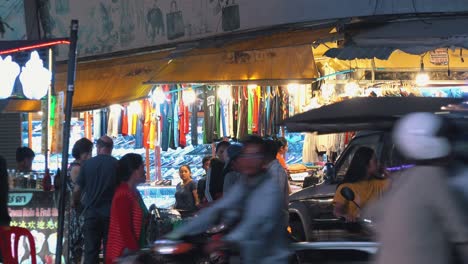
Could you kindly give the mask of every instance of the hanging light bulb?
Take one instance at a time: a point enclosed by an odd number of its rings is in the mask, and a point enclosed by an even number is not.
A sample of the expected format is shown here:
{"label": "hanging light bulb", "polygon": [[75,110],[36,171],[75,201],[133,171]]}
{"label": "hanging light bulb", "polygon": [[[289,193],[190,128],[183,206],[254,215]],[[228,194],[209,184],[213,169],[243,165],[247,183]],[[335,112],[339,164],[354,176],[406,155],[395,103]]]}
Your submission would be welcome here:
{"label": "hanging light bulb", "polygon": [[165,102],[166,98],[166,96],[161,86],[158,86],[153,90],[151,98],[152,99],[154,103],[155,102],[159,104],[163,104]]}
{"label": "hanging light bulb", "polygon": [[196,100],[196,95],[193,89],[191,88],[187,88],[189,89],[183,90],[182,94],[182,98],[185,105],[189,105],[194,103]]}
{"label": "hanging light bulb", "polygon": [[142,113],[142,108],[140,103],[134,101],[129,104],[128,109],[129,115],[135,114],[137,115]]}
{"label": "hanging light bulb", "polygon": [[354,81],[353,81],[346,83],[346,84],[344,88],[346,97],[347,96],[353,97],[358,95],[360,88],[358,84]]}
{"label": "hanging light bulb", "polygon": [[287,87],[288,93],[291,95],[295,93],[299,90],[300,86],[299,84],[295,83],[290,83],[292,84],[288,84]]}
{"label": "hanging light bulb", "polygon": [[424,67],[423,56],[421,56],[420,68],[420,72],[416,75],[415,82],[417,86],[426,86],[429,82],[430,80],[429,76],[426,71],[425,73]]}
{"label": "hanging light bulb", "polygon": [[43,61],[41,60],[37,51],[33,51],[31,54],[30,60],[27,62],[25,67],[22,67],[22,71],[20,75],[20,80],[23,87],[23,93],[27,98],[32,99],[39,100],[47,94],[49,87],[51,83],[52,74],[48,69],[43,66]]}
{"label": "hanging light bulb", "polygon": [[7,56],[4,60],[0,57],[0,99],[4,99],[10,97],[13,91],[15,81],[20,72],[20,68],[18,64],[12,61],[12,57],[11,56]]}
{"label": "hanging light bulb", "polygon": [[217,89],[217,94],[219,98],[223,101],[224,101],[228,100],[232,98],[231,93],[231,91],[230,86],[226,85],[219,85]]}
{"label": "hanging light bulb", "polygon": [[250,84],[246,87],[248,87],[248,89],[253,89],[257,88],[257,84]]}

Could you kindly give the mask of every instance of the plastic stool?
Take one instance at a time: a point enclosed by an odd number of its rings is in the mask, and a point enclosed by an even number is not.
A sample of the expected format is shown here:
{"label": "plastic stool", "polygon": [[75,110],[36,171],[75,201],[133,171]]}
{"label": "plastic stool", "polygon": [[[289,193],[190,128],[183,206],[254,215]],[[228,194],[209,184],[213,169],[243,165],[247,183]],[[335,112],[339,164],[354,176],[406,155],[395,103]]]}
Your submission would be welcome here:
{"label": "plastic stool", "polygon": [[[19,227],[0,226],[0,248],[2,255],[4,263],[18,264],[19,262],[18,256],[19,240],[21,236],[26,236],[28,240],[30,248],[31,262],[33,264],[37,264],[36,259],[36,250],[34,238],[28,229]],[[12,235],[14,235],[14,249],[12,252],[11,243],[12,239]]]}

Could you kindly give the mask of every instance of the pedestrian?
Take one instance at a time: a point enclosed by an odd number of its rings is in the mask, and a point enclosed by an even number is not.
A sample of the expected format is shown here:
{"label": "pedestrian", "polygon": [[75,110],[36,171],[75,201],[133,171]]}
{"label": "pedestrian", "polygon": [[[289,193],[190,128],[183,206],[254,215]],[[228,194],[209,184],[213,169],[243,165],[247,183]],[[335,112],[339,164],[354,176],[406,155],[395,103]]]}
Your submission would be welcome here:
{"label": "pedestrian", "polygon": [[35,154],[33,150],[27,147],[18,147],[16,151],[17,171],[20,172],[28,173],[32,171],[32,164],[35,157]]}
{"label": "pedestrian", "polygon": [[288,264],[288,239],[286,231],[287,224],[284,218],[281,204],[283,199],[277,182],[266,170],[267,164],[266,157],[267,149],[266,142],[260,137],[252,135],[243,140],[243,148],[238,158],[238,169],[243,176],[228,193],[215,203],[201,211],[198,216],[167,235],[168,239],[179,239],[184,236],[196,235],[205,231],[208,227],[221,221],[231,227],[230,231],[222,237],[222,243],[231,243],[239,245],[242,263],[275,264]]}
{"label": "pedestrian", "polygon": [[288,149],[288,144],[287,140],[283,137],[278,137],[280,138],[277,138],[276,142],[278,146],[278,151],[276,157],[276,158],[284,169],[287,171],[288,169],[284,156],[287,153]]}
{"label": "pedestrian", "polygon": [[393,137],[397,151],[417,165],[404,171],[398,179],[392,186],[392,190],[377,204],[372,207],[378,212],[369,212],[376,215],[377,238],[381,245],[377,255],[376,263],[381,264],[393,263],[408,264],[419,264],[468,263],[468,227],[465,215],[466,209],[461,201],[456,198],[454,190],[449,186],[449,179],[453,168],[456,145],[454,139],[457,133],[456,128],[450,121],[431,113],[412,113],[399,120],[395,126],[393,133]]}
{"label": "pedestrian", "polygon": [[176,188],[175,198],[176,200],[174,208],[178,210],[183,217],[188,217],[193,215],[197,211],[199,203],[197,189],[197,185],[192,179],[191,170],[188,165],[182,165],[179,169],[179,174],[182,182],[177,185]]}
{"label": "pedestrian", "polygon": [[[68,244],[70,263],[81,263],[83,257],[84,237],[83,232],[84,218],[82,214],[83,209],[80,203],[78,206],[70,208],[69,221],[69,228],[68,232],[69,240]],[[74,161],[70,163],[68,170],[68,188],[71,194],[74,189],[80,171],[81,165],[86,160],[90,159],[92,155],[93,144],[88,138],[81,138],[73,144],[72,154]]]}
{"label": "pedestrian", "polygon": [[226,141],[221,141],[216,145],[215,154],[215,158],[212,159],[210,163],[210,168],[208,172],[206,177],[205,196],[208,202],[212,202],[220,198],[222,195],[224,180],[223,170],[227,159],[227,153],[225,153],[227,149],[230,145],[230,143]]}
{"label": "pedestrian", "polygon": [[223,185],[223,194],[228,192],[235,183],[240,179],[241,175],[238,170],[237,158],[238,158],[240,154],[242,149],[242,145],[240,144],[231,144],[226,151],[226,152],[228,156],[227,166],[225,168],[224,173],[225,173]]}
{"label": "pedestrian", "polygon": [[267,164],[267,168],[268,172],[274,180],[276,180],[281,191],[282,203],[282,208],[285,219],[289,218],[288,208],[289,202],[290,187],[288,178],[288,174],[277,158],[277,156],[279,145],[275,140],[268,139],[264,141],[266,141],[267,149],[266,158]]}
{"label": "pedestrian", "polygon": [[208,172],[210,166],[211,156],[205,156],[202,160],[202,168],[204,169],[204,173],[198,181],[197,184],[197,190],[199,201],[199,207],[203,207],[207,204],[207,200],[205,196],[206,178],[206,176]]}
{"label": "pedestrian", "polygon": [[117,178],[120,184],[117,188],[113,197],[110,218],[110,222],[108,240],[106,248],[105,263],[108,264],[115,263],[118,257],[134,252],[145,246],[146,246],[146,230],[149,214],[148,210],[136,186],[146,181],[143,159],[140,154],[130,153],[123,156],[118,162]]}
{"label": "pedestrian", "polygon": [[[107,136],[103,136],[97,140],[96,146],[98,155],[84,162],[81,167],[73,193],[73,204],[75,209],[82,199],[84,222],[84,264],[94,264],[99,262],[99,254],[102,244],[105,254],[109,225],[110,209],[117,182],[116,173],[117,160],[111,156],[113,148],[113,140]],[[83,195],[81,200],[81,194]]]}

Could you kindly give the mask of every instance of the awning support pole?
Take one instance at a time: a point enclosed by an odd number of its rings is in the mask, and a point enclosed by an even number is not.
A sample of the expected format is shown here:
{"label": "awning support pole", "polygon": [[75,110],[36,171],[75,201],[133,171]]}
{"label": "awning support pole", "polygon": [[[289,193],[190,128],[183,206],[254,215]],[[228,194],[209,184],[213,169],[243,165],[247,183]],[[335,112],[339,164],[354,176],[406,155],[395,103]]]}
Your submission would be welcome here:
{"label": "awning support pole", "polygon": [[72,103],[75,81],[76,60],[78,33],[78,20],[72,20],[70,28],[70,41],[68,63],[67,90],[65,109],[65,120],[63,128],[63,140],[62,159],[60,179],[59,213],[58,220],[57,240],[56,251],[55,264],[61,264],[63,244],[65,209],[67,183],[68,159],[69,142],[70,134],[70,126],[72,110]]}

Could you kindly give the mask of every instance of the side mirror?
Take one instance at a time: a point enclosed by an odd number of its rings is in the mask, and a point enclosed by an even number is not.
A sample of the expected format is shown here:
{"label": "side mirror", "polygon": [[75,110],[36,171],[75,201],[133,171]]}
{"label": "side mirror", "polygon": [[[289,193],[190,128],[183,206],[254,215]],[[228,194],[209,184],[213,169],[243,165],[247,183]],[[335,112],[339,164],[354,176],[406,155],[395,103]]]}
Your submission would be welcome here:
{"label": "side mirror", "polygon": [[325,166],[325,176],[324,178],[327,183],[331,183],[335,182],[335,179],[336,177],[334,164],[330,162],[327,162]]}
{"label": "side mirror", "polygon": [[341,195],[348,201],[354,201],[355,197],[354,191],[352,190],[348,187],[343,187],[340,192]]}
{"label": "side mirror", "polygon": [[361,207],[354,201],[355,197],[355,194],[353,190],[348,187],[344,187],[340,190],[340,194],[348,201],[353,203],[359,208]]}

